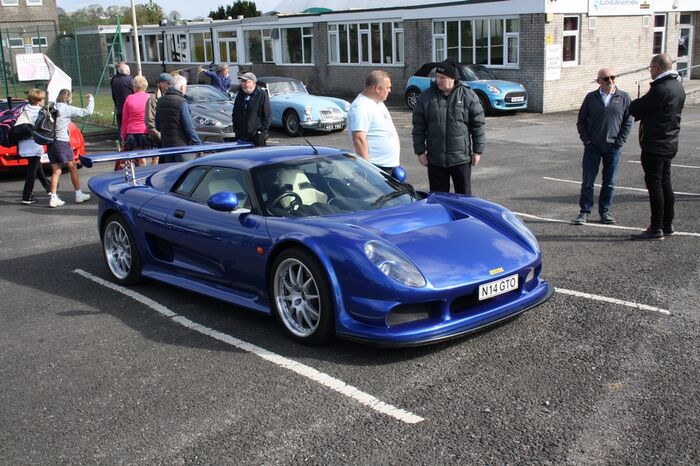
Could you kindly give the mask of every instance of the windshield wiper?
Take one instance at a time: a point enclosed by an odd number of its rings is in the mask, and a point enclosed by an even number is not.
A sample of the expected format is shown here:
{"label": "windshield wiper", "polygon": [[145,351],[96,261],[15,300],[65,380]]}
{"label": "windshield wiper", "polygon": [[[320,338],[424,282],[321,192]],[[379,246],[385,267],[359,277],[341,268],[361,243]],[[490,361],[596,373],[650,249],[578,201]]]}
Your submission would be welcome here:
{"label": "windshield wiper", "polygon": [[377,198],[377,200],[372,203],[370,207],[377,208],[382,206],[390,200],[401,196],[402,195],[407,194],[411,195],[409,189],[403,186],[401,189],[383,195]]}

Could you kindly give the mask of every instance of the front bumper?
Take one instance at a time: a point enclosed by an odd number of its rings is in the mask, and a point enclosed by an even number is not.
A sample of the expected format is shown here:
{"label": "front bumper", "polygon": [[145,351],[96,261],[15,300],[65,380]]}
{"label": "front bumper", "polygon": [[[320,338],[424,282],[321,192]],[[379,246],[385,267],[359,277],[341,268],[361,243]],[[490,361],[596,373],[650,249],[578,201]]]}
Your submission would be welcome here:
{"label": "front bumper", "polygon": [[233,141],[235,138],[235,134],[231,126],[225,127],[203,126],[199,126],[194,129],[202,142],[224,142]]}

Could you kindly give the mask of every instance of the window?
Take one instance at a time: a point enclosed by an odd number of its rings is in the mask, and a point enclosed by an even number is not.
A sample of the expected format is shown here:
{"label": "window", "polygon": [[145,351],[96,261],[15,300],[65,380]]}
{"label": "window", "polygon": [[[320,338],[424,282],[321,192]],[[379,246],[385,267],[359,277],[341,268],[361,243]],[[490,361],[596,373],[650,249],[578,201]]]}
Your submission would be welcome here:
{"label": "window", "polygon": [[29,6],[42,6],[42,0],[26,0],[26,5]]}
{"label": "window", "polygon": [[404,60],[404,35],[402,22],[396,21],[392,22],[382,22],[335,24],[328,24],[329,54],[329,63],[384,64],[401,64]]}
{"label": "window", "polygon": [[166,61],[173,62],[189,62],[189,52],[187,34],[183,33],[165,33]]}
{"label": "window", "polygon": [[665,33],[666,17],[663,13],[659,15],[654,15],[653,45],[653,49],[652,51],[653,55],[659,54],[665,52]]}
{"label": "window", "polygon": [[48,43],[46,37],[32,37],[31,39],[33,48],[34,47],[46,47]]}
{"label": "window", "polygon": [[[244,206],[248,197],[244,188],[245,184],[244,176],[242,170],[218,167],[214,167],[209,170],[190,195],[190,199],[205,204],[210,196],[219,192],[232,192],[237,195],[240,206]],[[192,173],[192,179],[199,177],[199,173]]]}
{"label": "window", "polygon": [[219,55],[221,62],[236,63],[238,62],[238,46],[237,31],[218,31]]}
{"label": "window", "polygon": [[19,0],[2,0],[1,2],[2,6],[19,6]]}
{"label": "window", "polygon": [[282,28],[280,36],[281,40],[282,58],[282,63],[290,63],[309,64],[313,63],[313,36],[311,27],[303,27],[301,28]]}
{"label": "window", "polygon": [[212,48],[211,32],[207,31],[207,32],[190,33],[190,43],[191,47],[190,49],[192,54],[190,58],[193,62],[199,62],[204,63],[213,61]]}
{"label": "window", "polygon": [[9,47],[12,48],[23,48],[24,46],[24,40],[21,38],[8,38],[7,42]]}
{"label": "window", "polygon": [[563,47],[562,62],[563,64],[574,65],[578,64],[579,58],[578,54],[579,36],[579,16],[564,16],[563,41]]}
{"label": "window", "polygon": [[162,60],[163,52],[163,44],[162,35],[158,34],[143,35],[140,43],[142,51],[142,60],[145,62],[159,62]]}
{"label": "window", "polygon": [[244,32],[244,41],[247,54],[247,60],[249,63],[274,62],[272,35],[272,29],[264,29],[262,30],[249,30]]}
{"label": "window", "polygon": [[445,21],[434,21],[433,26],[433,37],[434,57],[436,61],[441,61],[450,56],[460,62],[471,64],[471,63],[495,66],[517,66],[519,62],[519,18],[504,18],[484,19],[480,18]]}

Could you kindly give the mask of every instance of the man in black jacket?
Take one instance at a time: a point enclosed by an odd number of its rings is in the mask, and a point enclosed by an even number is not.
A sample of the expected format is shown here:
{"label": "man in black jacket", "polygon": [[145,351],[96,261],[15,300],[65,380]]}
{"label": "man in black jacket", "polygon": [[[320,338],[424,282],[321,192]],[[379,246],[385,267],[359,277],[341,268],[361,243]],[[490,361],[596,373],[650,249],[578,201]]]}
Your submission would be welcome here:
{"label": "man in black jacket", "polygon": [[685,92],[682,85],[677,79],[678,75],[671,70],[672,64],[671,58],[666,54],[658,54],[651,59],[649,69],[652,80],[648,93],[630,103],[630,112],[636,120],[641,120],[639,131],[639,141],[641,149],[641,162],[645,176],[645,183],[649,193],[651,212],[650,227],[641,233],[632,235],[632,240],[661,240],[674,233],[672,222],[674,218],[674,195],[671,182],[671,160],[677,154],[682,109],[685,101]]}
{"label": "man in black jacket", "polygon": [[271,113],[269,97],[266,91],[257,86],[257,77],[251,72],[247,72],[239,75],[240,89],[235,98],[232,116],[233,128],[237,139],[242,141],[251,142],[255,146],[266,146],[266,142],[270,125],[270,119]]}
{"label": "man in black jacket", "polygon": [[633,122],[629,112],[630,98],[627,93],[617,88],[615,81],[616,77],[612,68],[602,68],[598,72],[596,81],[600,87],[586,95],[579,111],[577,123],[577,128],[580,138],[584,145],[584,152],[582,162],[582,182],[579,201],[580,213],[573,223],[579,225],[587,223],[594,203],[594,184],[602,160],[602,185],[599,198],[598,207],[601,223],[612,224],[616,222],[611,212],[615,182],[617,175],[621,148],[630,132]]}
{"label": "man in black jacket", "polygon": [[[169,87],[165,95],[157,100],[155,114],[155,128],[160,132],[162,148],[203,144],[195,131],[189,106],[185,97],[187,85],[186,79],[180,75],[172,76]],[[179,162],[190,160],[194,156],[179,154],[179,155],[160,157],[160,163]]]}
{"label": "man in black jacket", "polygon": [[111,79],[110,83],[113,101],[115,105],[115,116],[117,124],[117,134],[121,135],[121,122],[123,107],[126,98],[133,93],[133,89],[132,85],[133,79],[130,73],[130,67],[123,61],[116,64],[116,73]]}

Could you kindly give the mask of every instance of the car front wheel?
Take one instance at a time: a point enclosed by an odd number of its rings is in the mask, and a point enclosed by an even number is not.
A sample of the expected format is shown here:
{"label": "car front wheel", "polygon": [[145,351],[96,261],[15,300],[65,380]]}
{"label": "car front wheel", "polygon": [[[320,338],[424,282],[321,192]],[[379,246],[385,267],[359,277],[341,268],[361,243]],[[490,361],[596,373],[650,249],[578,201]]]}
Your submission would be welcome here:
{"label": "car front wheel", "polygon": [[418,97],[420,93],[415,89],[410,89],[406,94],[406,103],[409,109],[413,110],[417,102]]}
{"label": "car front wheel", "polygon": [[332,302],[329,284],[324,271],[315,258],[309,253],[301,249],[294,248],[284,252],[274,261],[271,288],[271,294],[276,318],[292,338],[302,343],[311,345],[320,344],[330,339],[334,333],[334,307]]}
{"label": "car front wheel", "polygon": [[303,132],[300,122],[300,120],[296,112],[292,110],[285,112],[283,119],[283,127],[286,134],[293,137],[300,136]]}
{"label": "car front wheel", "polygon": [[103,251],[107,265],[112,275],[118,283],[126,285],[134,284],[139,282],[141,278],[141,262],[132,232],[126,221],[122,216],[116,214],[109,217],[105,224],[102,235]]}
{"label": "car front wheel", "polygon": [[479,93],[478,96],[481,104],[483,108],[485,116],[486,115],[490,115],[493,111],[488,98],[484,95]]}

